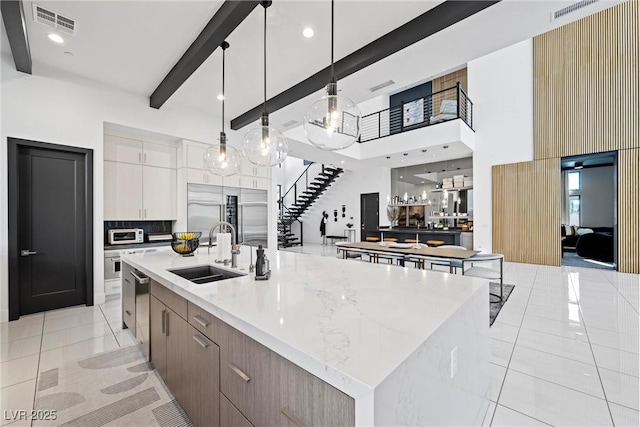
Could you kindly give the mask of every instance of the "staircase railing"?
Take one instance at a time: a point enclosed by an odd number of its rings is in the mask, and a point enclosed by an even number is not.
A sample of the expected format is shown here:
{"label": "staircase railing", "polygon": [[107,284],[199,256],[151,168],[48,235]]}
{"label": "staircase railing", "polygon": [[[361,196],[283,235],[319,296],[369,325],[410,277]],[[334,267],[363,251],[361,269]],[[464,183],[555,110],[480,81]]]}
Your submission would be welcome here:
{"label": "staircase railing", "polygon": [[326,165],[312,162],[305,169],[278,201],[281,218],[284,214],[283,207],[290,205],[296,202],[301,194],[309,189],[309,184],[320,172],[324,172],[325,166]]}
{"label": "staircase railing", "polygon": [[426,96],[409,101],[403,102],[399,105],[363,116],[361,120],[361,133],[359,142],[363,143],[392,135],[456,119],[461,119],[473,130],[473,104],[458,82],[456,86],[442,90]]}

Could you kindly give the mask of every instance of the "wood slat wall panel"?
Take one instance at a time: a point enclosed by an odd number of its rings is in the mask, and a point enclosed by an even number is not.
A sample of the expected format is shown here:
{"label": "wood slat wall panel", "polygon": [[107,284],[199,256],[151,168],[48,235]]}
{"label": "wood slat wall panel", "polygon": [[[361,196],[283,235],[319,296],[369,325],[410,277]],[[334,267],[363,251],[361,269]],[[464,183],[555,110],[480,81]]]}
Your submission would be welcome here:
{"label": "wood slat wall panel", "polygon": [[560,163],[558,158],[494,166],[492,170],[493,244],[493,252],[504,254],[507,261],[551,265],[556,266],[560,265]]}
{"label": "wood slat wall panel", "polygon": [[640,80],[640,2],[629,1],[541,35],[534,38],[534,85],[535,159],[541,159],[640,147],[640,104],[639,100]]}
{"label": "wood slat wall panel", "polygon": [[619,150],[618,163],[618,259],[618,271],[628,273],[640,273],[640,149]]}
{"label": "wood slat wall panel", "polygon": [[438,91],[450,88],[455,86],[457,82],[460,82],[463,90],[467,93],[467,68],[465,68],[434,79],[432,83],[432,93],[438,92]]}

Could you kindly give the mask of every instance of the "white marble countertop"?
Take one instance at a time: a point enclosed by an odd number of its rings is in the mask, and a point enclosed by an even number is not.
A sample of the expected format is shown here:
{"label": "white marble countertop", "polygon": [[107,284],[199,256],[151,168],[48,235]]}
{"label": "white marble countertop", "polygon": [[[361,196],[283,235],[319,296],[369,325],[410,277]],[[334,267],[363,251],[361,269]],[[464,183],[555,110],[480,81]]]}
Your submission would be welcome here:
{"label": "white marble countertop", "polygon": [[[208,284],[197,285],[166,270],[208,264],[223,268],[203,251],[192,257],[182,257],[172,252],[125,255],[122,260],[269,348],[354,398],[368,396],[452,315],[476,293],[487,287],[487,280],[424,270],[268,250],[272,273],[269,281],[256,281],[253,274]],[[247,273],[249,261],[248,248],[243,247],[238,264]]]}

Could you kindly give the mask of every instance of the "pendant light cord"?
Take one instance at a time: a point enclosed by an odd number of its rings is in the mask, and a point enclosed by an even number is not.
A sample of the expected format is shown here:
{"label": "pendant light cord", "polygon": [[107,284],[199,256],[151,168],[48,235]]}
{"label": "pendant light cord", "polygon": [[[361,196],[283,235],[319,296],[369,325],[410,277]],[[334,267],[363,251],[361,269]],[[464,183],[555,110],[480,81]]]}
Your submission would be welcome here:
{"label": "pendant light cord", "polygon": [[264,8],[264,17],[263,44],[264,62],[263,64],[264,68],[263,73],[264,79],[264,102],[263,107],[265,115],[267,114],[267,109],[266,105],[267,99],[267,40],[266,42],[267,36],[267,5]]}
{"label": "pendant light cord", "polygon": [[225,119],[224,121],[225,113],[225,54],[226,48],[223,47],[222,60],[222,131],[224,134]]}
{"label": "pendant light cord", "polygon": [[331,83],[335,82],[334,61],[334,0],[331,0]]}

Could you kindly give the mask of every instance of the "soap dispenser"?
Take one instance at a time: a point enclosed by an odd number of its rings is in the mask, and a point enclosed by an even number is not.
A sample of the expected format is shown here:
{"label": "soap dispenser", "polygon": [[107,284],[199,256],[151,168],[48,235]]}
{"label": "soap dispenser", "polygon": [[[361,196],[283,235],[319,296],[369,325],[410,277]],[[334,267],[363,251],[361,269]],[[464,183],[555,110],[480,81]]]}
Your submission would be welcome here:
{"label": "soap dispenser", "polygon": [[256,273],[255,280],[268,280],[271,272],[269,268],[269,261],[264,252],[262,245],[259,245],[257,250],[256,269],[255,268]]}

